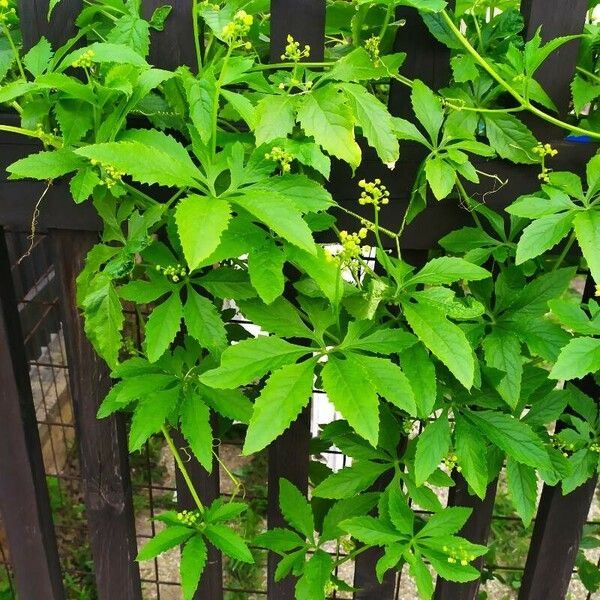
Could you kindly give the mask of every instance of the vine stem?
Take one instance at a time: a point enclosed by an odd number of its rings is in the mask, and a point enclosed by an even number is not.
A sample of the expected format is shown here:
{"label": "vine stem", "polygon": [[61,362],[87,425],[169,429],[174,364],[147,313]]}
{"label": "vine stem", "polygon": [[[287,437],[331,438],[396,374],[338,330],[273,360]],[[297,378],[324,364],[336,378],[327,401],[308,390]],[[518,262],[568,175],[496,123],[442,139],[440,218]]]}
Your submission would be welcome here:
{"label": "vine stem", "polygon": [[200,39],[198,6],[198,0],[193,0],[192,9],[193,30],[194,40],[194,44],[196,56],[198,72],[200,73],[202,69],[202,59],[200,43]]}
{"label": "vine stem", "polygon": [[575,234],[572,232],[570,236],[561,253],[554,264],[552,268],[552,272],[556,271],[562,264],[564,260],[567,256],[573,245],[576,239]]}
{"label": "vine stem", "polygon": [[190,475],[172,438],[166,426],[163,425],[161,429],[168,446],[174,457],[177,465],[195,503],[201,513],[204,513],[205,509],[192,482]]}
{"label": "vine stem", "polygon": [[476,50],[458,28],[445,10],[441,13],[447,25],[451,29],[455,36],[474,59],[481,66],[487,71],[490,76],[521,104],[524,108],[547,122],[574,133],[600,139],[600,132],[596,132],[584,129],[551,116],[540,109],[533,105],[510,85]]}
{"label": "vine stem", "polygon": [[19,72],[22,78],[26,81],[26,76],[23,67],[19,54],[18,50],[15,44],[9,29],[6,24],[2,24],[2,28],[11,48],[11,50],[15,58]]}

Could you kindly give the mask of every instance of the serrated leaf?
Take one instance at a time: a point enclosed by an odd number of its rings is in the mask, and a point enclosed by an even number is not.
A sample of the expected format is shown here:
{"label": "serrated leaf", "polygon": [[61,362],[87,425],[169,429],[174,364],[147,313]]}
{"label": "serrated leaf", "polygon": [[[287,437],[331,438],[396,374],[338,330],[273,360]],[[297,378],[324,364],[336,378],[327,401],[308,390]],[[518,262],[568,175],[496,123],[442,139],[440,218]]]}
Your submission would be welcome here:
{"label": "serrated leaf", "polygon": [[477,495],[481,499],[485,498],[487,492],[488,478],[487,451],[485,447],[482,443],[480,433],[474,428],[464,419],[457,414],[455,418],[454,445],[457,457],[457,462],[461,469],[461,473],[469,485]]}
{"label": "serrated leaf", "polygon": [[100,178],[92,169],[86,168],[81,170],[71,179],[70,186],[70,190],[74,200],[77,204],[83,202],[91,196],[94,189],[100,182]]}
{"label": "serrated leaf", "polygon": [[237,560],[250,564],[254,564],[254,559],[251,553],[243,539],[239,535],[229,528],[223,525],[217,524],[207,524],[203,532],[210,542],[219,549],[226,555]]}
{"label": "serrated leaf", "polygon": [[523,360],[521,356],[521,345],[517,337],[509,331],[498,328],[494,328],[492,332],[483,340],[482,345],[487,365],[505,372],[504,376],[496,386],[497,391],[505,402],[514,410],[521,397],[521,383],[523,372]]}
{"label": "serrated leaf", "polygon": [[46,38],[42,36],[36,44],[23,56],[22,61],[24,67],[35,77],[42,74],[48,67],[54,53],[50,44]]}
{"label": "serrated leaf", "polygon": [[529,129],[520,121],[512,115],[505,113],[486,113],[484,117],[486,128],[486,133],[492,148],[497,152],[500,157],[505,158],[513,162],[518,163],[532,164],[538,161],[537,157],[532,151],[537,143],[535,138]]}
{"label": "serrated leaf", "polygon": [[362,365],[360,359],[349,353],[341,359],[334,355],[330,355],[321,375],[324,388],[330,400],[358,434],[370,442],[373,447],[377,445],[379,430],[379,401],[374,387],[368,377],[368,373]]}
{"label": "serrated leaf", "polygon": [[169,416],[175,408],[179,397],[179,388],[175,387],[167,390],[158,391],[150,394],[138,402],[133,415],[129,435],[129,450],[132,452],[139,450],[148,439],[152,435],[159,432]]}
{"label": "serrated leaf", "polygon": [[417,439],[415,459],[415,481],[417,486],[421,486],[438,467],[442,460],[447,454],[450,447],[450,429],[447,415],[444,414],[427,425],[420,434]]}
{"label": "serrated leaf", "polygon": [[421,81],[417,79],[413,83],[411,95],[411,101],[413,110],[418,120],[425,129],[434,145],[437,145],[438,136],[443,122],[444,114],[440,99],[436,96],[432,90]]}
{"label": "serrated leaf", "polygon": [[10,179],[16,179],[29,178],[43,180],[54,179],[78,169],[86,166],[85,162],[70,150],[62,149],[50,151],[43,151],[30,155],[11,164],[6,169],[10,174]]}
{"label": "serrated leaf", "polygon": [[381,520],[368,516],[359,516],[347,520],[340,523],[340,527],[361,542],[365,544],[383,546],[401,541],[402,536],[391,527]]}
{"label": "serrated leaf", "polygon": [[148,560],[178,545],[183,543],[193,535],[194,531],[186,527],[180,526],[171,526],[156,534],[152,539],[147,542],[137,555],[136,560],[141,561]]}
{"label": "serrated leaf", "polygon": [[280,479],[279,484],[279,504],[283,515],[288,523],[307,538],[312,539],[314,532],[314,520],[311,507],[306,497],[291,483],[285,479]]}
{"label": "serrated leaf", "polygon": [[275,337],[260,336],[253,339],[240,342],[226,349],[223,353],[220,367],[206,372],[199,378],[202,383],[211,387],[228,388],[236,388],[262,376],[269,371],[274,371],[289,363],[293,363],[304,355],[310,352],[310,348],[299,346]]}
{"label": "serrated leaf", "polygon": [[210,410],[199,395],[189,390],[184,393],[180,409],[180,415],[181,431],[183,435],[197,459],[207,472],[211,473],[213,464],[213,436],[210,421]]}
{"label": "serrated leaf", "polygon": [[406,319],[416,335],[438,359],[442,361],[459,381],[469,390],[473,385],[475,368],[472,348],[469,343],[464,333],[459,327],[447,320],[444,314],[431,306],[404,303],[403,308]]}
{"label": "serrated leaf", "polygon": [[365,493],[349,498],[340,500],[333,505],[328,511],[323,520],[322,532],[320,538],[320,542],[332,540],[343,535],[343,531],[339,528],[339,523],[354,516],[360,516],[369,513],[372,508],[377,504],[378,497],[378,493]]}
{"label": "serrated leaf", "polygon": [[173,341],[180,328],[181,320],[183,316],[183,308],[178,293],[173,293],[168,299],[153,310],[146,323],[145,330],[145,345],[147,357],[150,362],[156,362],[164,353]]}
{"label": "serrated leaf", "polygon": [[436,374],[434,365],[425,348],[421,342],[406,350],[402,351],[400,355],[402,369],[408,379],[414,394],[418,416],[422,418],[426,418],[430,415],[436,400],[437,389]]}
{"label": "serrated leaf", "polygon": [[267,239],[264,245],[251,251],[248,257],[248,270],[252,284],[257,291],[259,296],[266,304],[270,304],[283,294],[285,281],[284,279],[283,268],[286,258],[284,252],[271,240]]}
{"label": "serrated leaf", "polygon": [[590,373],[595,373],[600,370],[600,339],[588,337],[579,337],[571,340],[562,350],[549,376],[552,379],[560,379],[565,380],[580,379]]}
{"label": "serrated leaf", "polygon": [[407,284],[420,284],[433,285],[448,284],[463,280],[468,281],[473,281],[485,279],[491,277],[491,273],[487,270],[463,259],[455,257],[446,256],[430,260],[423,268],[408,280]]}
{"label": "serrated leaf", "polygon": [[600,211],[596,210],[587,210],[577,214],[573,222],[576,237],[592,275],[596,283],[600,283]]}
{"label": "serrated leaf", "polygon": [[273,528],[259,535],[253,540],[253,544],[263,548],[267,548],[273,551],[282,553],[294,550],[305,545],[305,540],[300,537],[296,532],[289,529]]}
{"label": "serrated leaf", "polygon": [[307,404],[312,394],[314,374],[316,359],[311,359],[298,364],[287,365],[278,370],[273,372],[255,403],[246,436],[243,452],[246,455],[255,453],[261,450],[282,434],[291,424]]}
{"label": "serrated leaf", "polygon": [[325,588],[330,579],[333,566],[333,559],[325,550],[318,549],[310,558],[304,566],[302,574],[296,583],[295,592],[295,596],[297,600],[325,600]]}
{"label": "serrated leaf", "polygon": [[573,213],[568,212],[549,215],[535,220],[529,225],[525,229],[518,243],[516,257],[516,264],[521,264],[542,254],[556,245],[570,232],[573,224]]}
{"label": "serrated leaf", "polygon": [[183,317],[185,321],[187,332],[203,346],[212,352],[217,353],[224,349],[227,345],[227,335],[224,324],[218,311],[213,303],[199,294],[190,286],[187,287],[187,299],[183,309]]}
{"label": "serrated leaf", "polygon": [[324,148],[329,154],[335,156],[348,163],[352,168],[356,168],[361,160],[361,151],[354,137],[354,121],[352,112],[346,103],[343,95],[336,86],[329,85],[319,88],[312,93],[304,97],[298,111],[298,119],[307,136],[312,136],[318,144]]}
{"label": "serrated leaf", "polygon": [[461,507],[448,507],[430,517],[424,527],[418,532],[417,537],[421,539],[426,538],[436,538],[451,535],[456,533],[464,526],[472,512],[473,508]]}
{"label": "serrated leaf", "polygon": [[295,124],[294,105],[294,99],[287,95],[275,96],[271,96],[264,97],[257,105],[255,111],[256,126],[254,131],[256,139],[256,145],[259,146],[263,144],[279,138],[285,138],[292,130]]}
{"label": "serrated leaf", "polygon": [[330,476],[319,484],[314,490],[314,495],[322,498],[339,499],[352,497],[368,488],[386,471],[392,467],[388,465],[367,461],[354,462],[350,467],[344,468]]}
{"label": "serrated leaf", "polygon": [[207,547],[201,535],[197,534],[186,543],[182,551],[180,565],[181,583],[183,600],[192,600],[197,589],[200,579],[205,567],[207,558]]}
{"label": "serrated leaf", "polygon": [[508,458],[507,463],[507,475],[508,489],[514,506],[517,513],[521,518],[525,527],[528,528],[535,513],[537,501],[537,480],[536,473],[534,469]]}

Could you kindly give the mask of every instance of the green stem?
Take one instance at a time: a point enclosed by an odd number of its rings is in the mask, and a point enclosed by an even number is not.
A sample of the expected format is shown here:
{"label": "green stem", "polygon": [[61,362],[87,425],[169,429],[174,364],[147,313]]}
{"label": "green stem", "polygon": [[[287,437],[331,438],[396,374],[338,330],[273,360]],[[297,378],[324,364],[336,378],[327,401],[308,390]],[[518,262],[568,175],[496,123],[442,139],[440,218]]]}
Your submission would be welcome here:
{"label": "green stem", "polygon": [[380,40],[384,40],[383,39],[386,33],[393,14],[395,10],[395,2],[389,2],[387,6],[385,17],[379,32],[378,36]]}
{"label": "green stem", "polygon": [[4,131],[6,132],[13,133],[39,139],[40,137],[39,133],[35,130],[26,129],[19,127],[7,125],[0,125],[0,131]]}
{"label": "green stem", "polygon": [[192,9],[193,30],[194,40],[194,44],[196,56],[198,72],[200,73],[202,69],[202,59],[200,43],[199,17],[198,8],[198,0],[193,0]]}
{"label": "green stem", "polygon": [[[360,221],[364,221],[366,223],[371,225],[375,225],[375,223],[350,210],[343,206],[339,204],[339,208],[344,212]],[[392,238],[397,238],[398,234],[380,226],[379,231]]]}
{"label": "green stem", "polygon": [[579,72],[592,79],[598,83],[600,83],[600,76],[597,75],[581,67],[577,66],[576,69]]}
{"label": "green stem", "polygon": [[194,501],[201,513],[203,513],[205,509],[191,480],[190,476],[178,450],[175,445],[171,436],[166,426],[163,425],[161,429],[167,443],[174,457],[178,467]]}
{"label": "green stem", "polygon": [[464,105],[457,105],[448,100],[444,100],[445,106],[457,111],[467,111],[481,113],[510,113],[521,112],[525,110],[525,107],[522,106],[504,109],[493,109],[478,107],[472,107]]}
{"label": "green stem", "polygon": [[595,138],[600,140],[600,132],[595,132],[578,127],[551,116],[533,105],[513,88],[475,49],[457,27],[446,11],[442,11],[441,13],[446,23],[451,30],[467,51],[484,70],[514,98],[522,107],[543,120],[571,132]]}
{"label": "green stem", "polygon": [[[293,62],[281,62],[279,63],[260,64],[254,66],[251,71],[273,70],[287,68],[293,68],[298,64]],[[332,62],[302,62],[302,66],[308,68],[313,68],[330,67],[336,64],[333,60]]]}
{"label": "green stem", "polygon": [[18,50],[15,44],[9,29],[4,23],[2,26],[5,35],[8,41],[16,61],[19,72],[22,78],[26,80],[26,76],[23,67]]}
{"label": "green stem", "polygon": [[554,264],[552,268],[552,272],[556,271],[562,264],[564,260],[567,256],[573,245],[576,239],[574,232],[572,232],[570,236],[561,253]]}
{"label": "green stem", "polygon": [[483,226],[476,211],[472,200],[466,191],[461,181],[456,176],[455,184],[458,190],[460,195],[467,206],[472,217],[479,229],[484,230]]}

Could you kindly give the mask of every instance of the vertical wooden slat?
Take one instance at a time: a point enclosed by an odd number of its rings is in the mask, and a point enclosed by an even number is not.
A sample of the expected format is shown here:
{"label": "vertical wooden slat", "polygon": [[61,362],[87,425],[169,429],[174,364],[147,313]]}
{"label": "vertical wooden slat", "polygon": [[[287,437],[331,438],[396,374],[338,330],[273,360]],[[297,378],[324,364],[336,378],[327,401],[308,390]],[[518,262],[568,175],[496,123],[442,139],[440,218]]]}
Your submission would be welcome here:
{"label": "vertical wooden slat", "polygon": [[[405,52],[407,56],[401,70],[402,74],[412,79],[417,78],[436,90],[448,83],[450,72],[449,62],[450,52],[448,48],[435,39],[430,33],[416,9],[408,7],[399,7],[396,11],[396,20],[404,20],[406,24],[398,29],[394,51],[399,52]],[[391,113],[396,116],[412,119],[412,110],[410,102],[410,88],[394,80],[390,87],[389,108]]]}
{"label": "vertical wooden slat", "polygon": [[[223,600],[223,590],[222,555],[214,546],[209,545],[207,562],[194,600]],[[186,451],[189,456],[186,466],[203,505],[207,506],[220,496],[219,464],[215,456],[211,475],[203,468],[190,451]],[[181,475],[180,470],[176,469],[177,504],[179,510],[195,510],[196,506],[190,492]],[[179,448],[187,448],[188,444],[179,432],[173,431],[173,441]],[[214,432],[218,421],[213,415],[212,424]]]}
{"label": "vertical wooden slat", "polygon": [[[306,408],[285,433],[269,447],[268,458],[268,492],[267,513],[269,529],[277,527],[288,527],[279,509],[279,478],[286,478],[302,491],[306,493],[308,485],[309,448],[310,436],[310,409]],[[295,577],[288,577],[279,582],[275,582],[274,577],[279,559],[275,554],[269,552],[268,561],[268,600],[294,600]]]}
{"label": "vertical wooden slat", "polygon": [[[309,447],[310,437],[310,408],[306,408],[286,432],[269,447],[267,519],[269,528],[287,526],[279,509],[279,478],[286,478],[306,494],[308,486]],[[287,35],[291,34],[301,45],[309,44],[311,48],[310,60],[318,61],[323,59],[324,53],[325,19],[325,0],[271,0],[271,62],[279,62],[285,47]],[[278,562],[278,556],[269,552],[268,561],[268,600],[294,600],[295,579],[290,577],[276,583],[274,577]]]}
{"label": "vertical wooden slat", "polygon": [[[545,43],[557,37],[569,35],[577,35],[582,33],[589,4],[588,0],[571,0],[567,3],[563,0],[522,0],[521,8],[526,24],[526,39],[530,40],[541,26],[541,38]],[[576,39],[563,45],[548,58],[536,73],[535,77],[556,104],[560,116],[565,117],[568,111],[571,99],[570,84],[575,71],[580,40]],[[547,129],[553,126],[543,125]]]}
{"label": "vertical wooden slat", "polygon": [[[481,500],[476,496],[469,494],[467,482],[459,473],[454,473],[455,486],[449,490],[448,506],[460,506],[474,509],[467,522],[459,534],[474,543],[485,545],[488,539],[491,527],[493,510],[497,487],[497,479],[488,486],[485,498]],[[463,584],[447,581],[438,577],[435,593],[435,600],[476,600],[480,585],[480,579]],[[481,571],[484,560],[482,556],[473,563]]]}
{"label": "vertical wooden slat", "polygon": [[0,437],[0,506],[9,543],[11,559],[19,597],[25,599],[63,600],[64,596],[61,574],[39,437],[19,317],[12,284],[8,254],[3,231],[0,227],[0,410],[3,428]]}
{"label": "vertical wooden slat", "polygon": [[150,61],[154,66],[166,69],[173,70],[185,64],[195,70],[197,61],[195,51],[192,12],[192,2],[178,2],[166,3],[161,0],[143,0],[142,11],[145,18],[149,19],[156,8],[169,4],[173,8],[165,23],[163,31],[151,31]]}
{"label": "vertical wooden slat", "polygon": [[97,408],[112,385],[107,366],[97,355],[86,337],[76,303],[75,279],[82,269],[87,252],[98,241],[95,233],[52,230],[49,234],[61,292],[63,321],[83,484],[84,498],[97,587],[100,600],[141,600],[139,568],[135,560],[137,549],[125,427],[123,418],[119,415],[100,420],[96,418]]}
{"label": "vertical wooden slat", "polygon": [[82,6],[82,0],[61,0],[54,9],[49,23],[47,20],[49,0],[19,0],[20,25],[23,37],[23,43],[26,50],[33,46],[44,35],[51,43],[54,50],[75,34],[75,21],[81,10]]}

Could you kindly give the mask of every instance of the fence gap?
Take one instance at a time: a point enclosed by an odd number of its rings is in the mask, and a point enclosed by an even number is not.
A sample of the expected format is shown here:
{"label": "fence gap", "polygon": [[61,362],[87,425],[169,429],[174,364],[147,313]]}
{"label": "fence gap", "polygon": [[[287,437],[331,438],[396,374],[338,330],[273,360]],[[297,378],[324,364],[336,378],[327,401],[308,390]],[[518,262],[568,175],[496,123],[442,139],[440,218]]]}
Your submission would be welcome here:
{"label": "fence gap", "polygon": [[139,568],[135,559],[137,548],[124,415],[116,415],[100,420],[96,418],[97,409],[112,385],[108,368],[87,339],[77,307],[75,281],[83,267],[87,252],[97,241],[97,234],[64,230],[51,230],[49,234],[59,281],[65,340],[69,369],[84,495],[97,589],[100,600],[141,600]]}
{"label": "fence gap", "polygon": [[0,506],[10,547],[10,557],[19,594],[24,599],[64,600],[64,593],[59,560],[38,430],[29,377],[27,360],[12,281],[10,265],[4,232],[0,226],[0,337],[0,411],[2,415],[3,431],[0,437]]}
{"label": "fence gap", "polygon": [[[473,508],[473,512],[459,534],[474,543],[484,545],[486,544],[490,533],[498,480],[494,480],[487,488],[486,495],[483,500],[469,493],[467,481],[457,472],[452,474],[456,485],[449,490],[448,506],[457,506]],[[438,577],[434,596],[435,600],[476,600],[480,585],[480,579],[463,584],[448,581]],[[481,572],[484,562],[484,557],[480,557],[473,564]]]}

